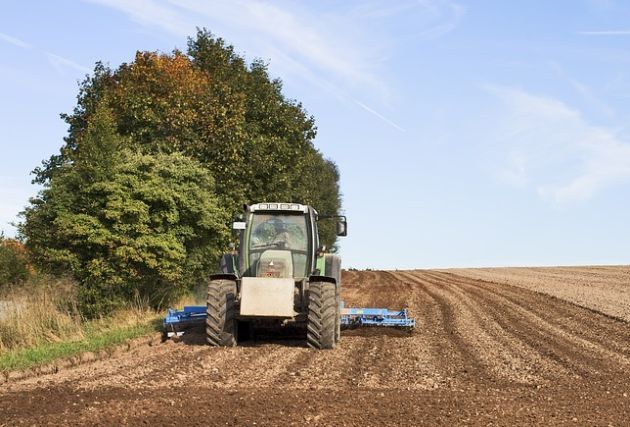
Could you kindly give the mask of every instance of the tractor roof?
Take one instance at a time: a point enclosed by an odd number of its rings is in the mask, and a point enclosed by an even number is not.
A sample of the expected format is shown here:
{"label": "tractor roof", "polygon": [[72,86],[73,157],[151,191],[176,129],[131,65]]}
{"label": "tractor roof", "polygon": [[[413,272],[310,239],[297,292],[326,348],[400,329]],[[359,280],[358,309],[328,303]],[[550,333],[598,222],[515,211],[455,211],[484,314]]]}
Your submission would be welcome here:
{"label": "tractor roof", "polygon": [[300,212],[307,213],[309,208],[307,205],[300,204],[294,203],[257,203],[259,204],[254,204],[248,207],[250,212],[265,211],[279,211],[296,212]]}

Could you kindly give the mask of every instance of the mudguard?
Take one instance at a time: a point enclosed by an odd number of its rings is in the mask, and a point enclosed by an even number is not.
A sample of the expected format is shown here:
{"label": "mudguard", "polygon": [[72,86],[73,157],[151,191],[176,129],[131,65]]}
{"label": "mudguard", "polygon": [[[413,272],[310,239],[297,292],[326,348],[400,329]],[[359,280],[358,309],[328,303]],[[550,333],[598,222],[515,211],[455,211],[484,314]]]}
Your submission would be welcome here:
{"label": "mudguard", "polygon": [[231,280],[236,281],[238,280],[238,276],[236,274],[230,273],[215,273],[217,274],[212,274],[209,279],[212,280]]}
{"label": "mudguard", "polygon": [[316,275],[320,277],[328,277],[334,279],[335,283],[340,284],[341,282],[341,261],[340,257],[334,254],[325,254],[324,256],[317,259],[316,268]]}

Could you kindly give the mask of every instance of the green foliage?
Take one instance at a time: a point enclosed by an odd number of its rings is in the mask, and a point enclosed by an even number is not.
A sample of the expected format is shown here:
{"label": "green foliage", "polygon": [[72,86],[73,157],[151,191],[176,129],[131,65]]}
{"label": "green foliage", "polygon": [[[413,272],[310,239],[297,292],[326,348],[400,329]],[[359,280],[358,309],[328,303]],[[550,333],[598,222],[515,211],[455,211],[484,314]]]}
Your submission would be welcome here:
{"label": "green foliage", "polygon": [[[341,200],[338,183],[339,179],[339,173],[336,165],[333,161],[323,158],[319,152],[312,152],[307,156],[300,176],[300,180],[295,184],[297,189],[303,194],[303,203],[309,204],[315,206],[321,214],[333,215],[338,213],[341,208]],[[319,223],[319,228],[321,244],[326,245],[328,249],[334,252],[337,248],[335,244],[336,240],[336,221],[332,220],[321,220]]]}
{"label": "green foliage", "polygon": [[[310,203],[323,214],[336,214],[340,208],[337,168],[332,161],[325,159],[313,146],[316,130],[313,117],[309,116],[300,103],[284,98],[281,80],[270,78],[266,64],[259,60],[249,64],[221,39],[204,30],[199,30],[195,38],[189,39],[187,56],[178,50],[170,54],[138,52],[134,61],[111,70],[98,63],[94,74],[82,83],[76,108],[72,114],[63,116],[70,126],[66,142],[59,155],[52,157],[35,171],[37,182],[44,183],[72,157],[100,102],[105,102],[114,114],[117,133],[126,138],[126,147],[148,154],[180,152],[201,162],[216,179],[216,190],[223,207],[232,214],[239,212],[243,204],[271,200]],[[331,245],[336,238],[328,232],[325,240]]]}
{"label": "green foliage", "polygon": [[[248,65],[227,43],[202,29],[189,41],[187,53],[138,52],[133,60],[113,70],[98,62],[93,75],[82,82],[74,112],[63,116],[70,129],[61,150],[35,170],[35,181],[45,188],[25,212],[25,223],[20,227],[37,264],[55,272],[72,271],[79,280],[84,311],[90,314],[111,310],[138,291],[149,298],[155,306],[167,301],[185,286],[215,270],[219,249],[228,241],[227,220],[241,210],[242,205],[262,201],[284,201],[311,204],[322,214],[336,214],[341,208],[337,167],[314,147],[315,124],[300,103],[285,98],[280,80],[270,78],[266,64],[258,60]],[[322,242],[332,248],[336,239],[333,221],[321,222]]]}
{"label": "green foliage", "polygon": [[7,239],[0,232],[0,289],[4,286],[19,284],[23,282],[28,278],[30,273],[28,256],[26,251],[21,243],[13,239]]}
{"label": "green foliage", "polygon": [[218,205],[212,175],[197,162],[179,153],[150,155],[135,153],[123,148],[125,140],[113,131],[113,117],[106,107],[97,110],[72,157],[72,162],[56,173],[48,186],[25,212],[25,221],[20,228],[34,256],[46,269],[56,272],[71,270],[80,283],[79,299],[81,312],[90,317],[111,311],[138,294],[156,307],[171,302],[189,287],[202,280],[218,261],[220,243],[226,239],[228,217]]}

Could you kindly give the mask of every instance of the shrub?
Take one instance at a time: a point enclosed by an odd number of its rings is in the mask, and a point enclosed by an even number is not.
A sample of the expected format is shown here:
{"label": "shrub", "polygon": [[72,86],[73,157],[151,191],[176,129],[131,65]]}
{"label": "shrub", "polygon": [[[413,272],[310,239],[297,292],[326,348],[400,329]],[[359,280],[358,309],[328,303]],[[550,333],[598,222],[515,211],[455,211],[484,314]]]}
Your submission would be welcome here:
{"label": "shrub", "polygon": [[70,271],[79,283],[79,307],[83,315],[91,318],[106,314],[139,296],[157,308],[172,302],[215,269],[220,255],[219,250],[228,233],[228,217],[218,204],[214,191],[214,181],[210,173],[196,161],[179,153],[150,155],[132,152],[124,148],[125,140],[117,135],[110,110],[106,108],[98,111],[76,153],[72,163],[63,168],[25,211],[25,222],[20,228],[34,257],[45,270],[57,273]]}
{"label": "shrub", "polygon": [[6,238],[0,233],[0,287],[23,283],[29,277],[30,269],[27,251],[23,245],[17,240]]}

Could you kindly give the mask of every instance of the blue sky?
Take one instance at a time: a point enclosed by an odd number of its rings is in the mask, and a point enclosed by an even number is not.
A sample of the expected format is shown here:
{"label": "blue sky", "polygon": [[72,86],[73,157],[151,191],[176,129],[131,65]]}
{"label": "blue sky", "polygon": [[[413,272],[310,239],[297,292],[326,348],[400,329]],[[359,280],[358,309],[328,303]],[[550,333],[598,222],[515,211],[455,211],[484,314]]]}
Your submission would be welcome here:
{"label": "blue sky", "polygon": [[271,73],[284,81],[286,96],[300,100],[317,121],[316,147],[339,164],[345,212],[349,220],[349,235],[340,245],[346,267],[394,268],[522,265],[627,264],[630,256],[630,64],[630,3],[612,0],[532,1],[443,1],[439,0],[342,2],[158,0],[40,1],[4,1],[0,6],[0,139],[2,146],[0,177],[0,229],[13,236],[12,221],[38,188],[30,184],[29,172],[43,159],[58,151],[67,128],[57,115],[73,110],[78,83],[99,59],[114,67],[132,59],[136,50],[167,51],[186,47],[186,37],[204,26],[225,39],[250,60],[259,57],[269,61]]}

